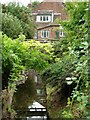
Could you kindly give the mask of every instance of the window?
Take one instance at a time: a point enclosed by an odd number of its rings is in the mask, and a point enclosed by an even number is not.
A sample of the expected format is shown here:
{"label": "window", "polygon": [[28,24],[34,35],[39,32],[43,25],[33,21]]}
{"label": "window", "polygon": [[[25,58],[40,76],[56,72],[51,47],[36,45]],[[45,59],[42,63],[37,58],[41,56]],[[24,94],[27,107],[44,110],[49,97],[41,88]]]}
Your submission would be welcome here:
{"label": "window", "polygon": [[49,15],[38,15],[36,18],[36,22],[50,22],[51,20],[51,16]]}
{"label": "window", "polygon": [[46,17],[47,21],[49,20],[47,15],[47,19]]}
{"label": "window", "polygon": [[62,30],[59,32],[59,36],[62,37],[63,37],[63,31]]}
{"label": "window", "polygon": [[45,16],[42,17],[44,22],[45,20],[46,22],[46,17]]}
{"label": "window", "polygon": [[40,16],[40,21],[42,21],[42,16]]}
{"label": "window", "polygon": [[41,31],[41,37],[44,38],[48,38],[49,36],[49,31],[48,30],[45,30]]}
{"label": "window", "polygon": [[60,26],[60,30],[59,35],[61,37],[63,37],[63,28],[64,27]]}

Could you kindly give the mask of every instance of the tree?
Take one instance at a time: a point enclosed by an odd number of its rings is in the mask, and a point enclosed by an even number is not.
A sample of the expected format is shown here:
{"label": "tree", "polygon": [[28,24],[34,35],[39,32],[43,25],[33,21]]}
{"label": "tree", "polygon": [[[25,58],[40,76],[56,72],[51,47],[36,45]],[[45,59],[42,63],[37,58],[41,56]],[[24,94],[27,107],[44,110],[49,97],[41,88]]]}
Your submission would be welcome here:
{"label": "tree", "polygon": [[2,29],[3,33],[6,33],[9,37],[14,38],[18,37],[19,34],[23,33],[23,29],[21,25],[21,23],[19,19],[16,18],[18,17],[13,16],[8,13],[2,13]]}
{"label": "tree", "polygon": [[38,5],[39,4],[41,3],[39,1],[35,1],[33,2],[32,3],[32,9],[35,9]]}
{"label": "tree", "polygon": [[43,44],[38,41],[31,40],[30,42],[24,41],[23,40],[25,39],[24,35],[20,35],[19,38],[14,40],[14,41],[10,38],[9,38],[5,35],[3,35],[2,43],[3,45],[3,54],[2,52],[3,57],[2,62],[3,60],[3,77],[4,81],[6,80],[15,82],[16,79],[16,82],[19,78],[20,79],[22,71],[25,70],[33,69],[39,72],[43,70],[47,65],[48,67],[49,62],[48,61],[52,60],[52,53],[49,52],[53,50],[52,46],[48,43],[47,44]]}
{"label": "tree", "polygon": [[[17,5],[14,3],[10,3],[6,6],[7,5],[2,5],[2,12],[13,16],[14,17],[18,19],[19,22],[20,20],[20,24],[22,28],[22,33],[25,34],[26,38],[28,39],[33,38],[34,34],[34,31],[35,25],[33,24],[31,12],[30,8],[24,7],[26,6],[20,6],[18,3]],[[3,32],[8,35],[7,31],[7,27],[2,25],[2,28],[4,28],[4,31]],[[18,30],[17,32],[16,30],[16,36],[13,37],[12,35],[13,38],[17,38],[18,37],[17,34],[19,34]],[[6,18],[3,22],[3,24],[6,24],[8,22],[4,21],[6,20]],[[9,22],[7,26],[8,26],[12,27],[10,25],[12,24],[10,23]],[[14,25],[15,28],[13,28],[13,32],[15,29],[16,28]],[[10,37],[12,36],[8,36]]]}

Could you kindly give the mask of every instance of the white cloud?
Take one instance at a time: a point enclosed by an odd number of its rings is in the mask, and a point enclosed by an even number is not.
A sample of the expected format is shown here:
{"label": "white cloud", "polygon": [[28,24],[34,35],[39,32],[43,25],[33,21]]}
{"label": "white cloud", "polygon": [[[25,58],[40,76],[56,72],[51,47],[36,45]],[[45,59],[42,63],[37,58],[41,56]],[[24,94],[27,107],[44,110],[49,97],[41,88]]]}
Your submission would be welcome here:
{"label": "white cloud", "polygon": [[29,2],[30,4],[30,1],[32,2],[37,1],[38,1],[42,2],[43,0],[4,0],[0,0],[0,3],[6,3],[6,4],[10,2],[19,2],[26,6]]}

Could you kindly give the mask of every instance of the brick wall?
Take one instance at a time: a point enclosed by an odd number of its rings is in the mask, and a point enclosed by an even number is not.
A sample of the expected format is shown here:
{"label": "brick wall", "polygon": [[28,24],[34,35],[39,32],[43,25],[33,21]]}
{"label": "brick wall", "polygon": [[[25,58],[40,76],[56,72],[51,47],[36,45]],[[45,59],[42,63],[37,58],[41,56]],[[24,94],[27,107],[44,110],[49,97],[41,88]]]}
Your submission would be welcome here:
{"label": "brick wall", "polygon": [[[51,39],[56,39],[56,31],[58,27],[52,26],[54,27],[49,27],[38,30],[38,40]],[[40,32],[44,30],[48,30],[49,32],[49,37],[47,38],[42,38],[41,36],[42,32]]]}
{"label": "brick wall", "polygon": [[[37,26],[37,28],[40,28],[41,26],[41,29],[37,29],[38,36],[38,40],[54,39],[56,39],[56,30],[59,26],[58,27],[54,26],[45,27],[45,28],[43,27],[51,24],[55,24],[55,22],[51,23],[53,22],[36,22],[36,18],[37,14],[40,15],[41,13],[41,15],[45,13],[42,13],[46,11],[50,12],[48,13],[52,15],[53,12],[54,16],[53,20],[55,21],[56,17],[57,18],[60,20],[64,20],[68,19],[68,16],[66,10],[65,12],[65,7],[63,3],[61,2],[58,1],[60,0],[57,0],[57,3],[56,0],[53,0],[53,3],[52,0],[50,2],[47,0],[45,0],[39,4],[36,9],[34,9],[32,13],[33,13],[33,18],[35,22],[35,23]],[[44,30],[48,30],[49,32],[49,37],[47,38],[42,38],[41,35],[42,34],[41,31]]]}

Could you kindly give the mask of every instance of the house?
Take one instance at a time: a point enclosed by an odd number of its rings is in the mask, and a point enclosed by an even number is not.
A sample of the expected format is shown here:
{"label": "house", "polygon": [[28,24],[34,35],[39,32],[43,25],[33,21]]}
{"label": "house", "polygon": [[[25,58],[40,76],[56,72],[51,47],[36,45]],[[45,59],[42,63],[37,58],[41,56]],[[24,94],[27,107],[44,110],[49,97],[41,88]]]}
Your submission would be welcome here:
{"label": "house", "polygon": [[34,39],[38,39],[40,41],[55,40],[59,39],[59,38],[63,37],[63,29],[61,25],[60,24],[56,24],[56,22],[54,21],[59,20],[66,20],[67,18],[67,14],[64,7],[64,3],[60,2],[60,0],[43,0],[43,2],[42,2],[38,5],[36,9],[33,10],[32,15],[33,13],[33,18],[37,27],[35,34]]}

